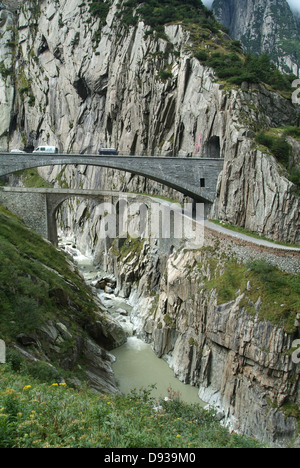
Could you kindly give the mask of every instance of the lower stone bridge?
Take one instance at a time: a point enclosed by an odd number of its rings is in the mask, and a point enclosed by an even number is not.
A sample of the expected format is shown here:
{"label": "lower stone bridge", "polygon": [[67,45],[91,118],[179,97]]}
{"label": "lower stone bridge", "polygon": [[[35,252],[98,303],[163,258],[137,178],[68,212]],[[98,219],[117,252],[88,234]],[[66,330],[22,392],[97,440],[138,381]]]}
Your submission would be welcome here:
{"label": "lower stone bridge", "polygon": [[63,202],[70,198],[75,197],[94,199],[100,204],[106,201],[116,206],[119,200],[138,201],[141,203],[147,203],[144,196],[135,194],[113,191],[84,190],[51,188],[34,188],[12,187],[0,187],[0,204],[18,216],[30,228],[55,245],[58,243],[56,215],[58,209]]}
{"label": "lower stone bridge", "polygon": [[[82,190],[75,189],[45,188],[0,187],[0,204],[18,216],[29,227],[54,244],[58,246],[57,223],[57,210],[65,200],[75,197],[92,199],[96,200],[96,215],[101,220],[99,234],[100,238],[105,239],[108,243],[115,238],[126,239],[128,235],[141,237],[158,239],[166,244],[176,242],[183,239],[190,240],[192,245],[202,246],[203,238],[204,203],[187,203],[183,206],[176,202],[172,203],[150,195],[112,191]],[[135,216],[135,223],[132,223],[132,216]]]}
{"label": "lower stone bridge", "polygon": [[170,187],[194,199],[195,201],[210,204],[214,202],[218,177],[223,168],[224,163],[224,159],[190,158],[143,156],[108,156],[73,154],[8,153],[0,153],[0,176],[8,175],[21,170],[43,166],[62,165],[90,165],[111,168],[128,172],[148,178]]}

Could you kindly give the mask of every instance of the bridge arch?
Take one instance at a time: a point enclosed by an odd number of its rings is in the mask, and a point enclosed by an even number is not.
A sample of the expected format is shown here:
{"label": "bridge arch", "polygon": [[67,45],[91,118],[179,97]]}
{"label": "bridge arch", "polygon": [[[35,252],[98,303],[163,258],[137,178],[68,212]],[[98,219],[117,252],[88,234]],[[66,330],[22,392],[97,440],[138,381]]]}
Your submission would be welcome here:
{"label": "bridge arch", "polygon": [[55,245],[59,244],[58,243],[57,220],[57,214],[63,203],[69,200],[76,198],[85,199],[98,200],[100,204],[104,200],[105,196],[101,195],[85,194],[83,190],[83,193],[79,194],[69,193],[56,193],[48,194],[47,199],[47,207],[48,229],[49,231],[48,236],[49,240]]}
{"label": "bridge arch", "polygon": [[[139,225],[136,230],[147,238],[148,230],[148,218],[153,200],[150,196],[120,192],[104,192],[92,194],[90,190],[87,195],[84,190],[80,191],[71,190],[70,193],[48,193],[47,200],[48,225],[52,226],[52,232],[50,236],[51,241],[55,244],[57,243],[57,212],[65,201],[76,198],[93,200],[97,202],[96,207],[97,213],[99,217],[104,217],[106,210],[113,212],[111,214],[115,216],[116,222],[114,237],[120,237],[125,232],[134,232],[134,227],[130,228],[128,224],[135,211],[139,210]],[[99,211],[100,204],[102,209]]]}

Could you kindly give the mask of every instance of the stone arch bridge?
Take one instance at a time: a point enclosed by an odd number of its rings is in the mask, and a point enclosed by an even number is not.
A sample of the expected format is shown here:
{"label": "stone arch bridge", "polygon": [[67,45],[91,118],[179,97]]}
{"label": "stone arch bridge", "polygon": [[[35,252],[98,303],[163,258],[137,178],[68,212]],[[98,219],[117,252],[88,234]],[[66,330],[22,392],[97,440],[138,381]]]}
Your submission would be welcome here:
{"label": "stone arch bridge", "polygon": [[[223,168],[224,159],[209,159],[165,157],[114,156],[107,157],[92,155],[36,154],[0,153],[0,176],[5,176],[21,170],[37,167],[55,165],[89,165],[112,168],[147,177],[181,192],[196,201],[209,205],[215,200],[216,188],[219,175]],[[55,244],[57,243],[57,230],[55,216],[58,206],[67,199],[73,197],[96,198],[102,201],[108,198],[115,202],[125,193],[107,191],[64,189],[55,188],[49,189],[1,187],[0,192],[0,203],[16,214],[30,227]],[[125,194],[129,200],[132,196],[136,201],[137,194]]]}
{"label": "stone arch bridge", "polygon": [[73,154],[5,153],[0,153],[0,176],[8,175],[21,170],[43,166],[60,165],[91,165],[115,169],[146,177],[179,191],[199,202],[206,203],[213,203],[215,195],[218,177],[223,168],[224,160],[220,158],[189,158],[142,156],[108,156]]}
{"label": "stone arch bridge", "polygon": [[[202,241],[204,213],[204,204],[198,204],[195,211],[193,203],[188,203],[183,206],[176,202],[172,203],[149,195],[123,192],[51,188],[0,187],[0,204],[14,213],[29,227],[54,244],[58,246],[57,223],[56,213],[61,204],[68,199],[73,197],[93,199],[97,201],[97,215],[102,219],[100,236],[105,239],[127,238],[127,235],[146,237],[151,236],[166,243],[171,240],[176,243],[176,239],[182,239]],[[138,218],[139,222],[130,228],[132,215]]]}

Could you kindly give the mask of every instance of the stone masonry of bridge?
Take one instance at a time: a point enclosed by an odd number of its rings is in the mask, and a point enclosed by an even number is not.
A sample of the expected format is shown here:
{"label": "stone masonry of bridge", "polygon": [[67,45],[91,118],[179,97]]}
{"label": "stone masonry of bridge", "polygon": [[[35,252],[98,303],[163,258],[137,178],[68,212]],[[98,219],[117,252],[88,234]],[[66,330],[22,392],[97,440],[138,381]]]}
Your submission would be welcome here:
{"label": "stone masonry of bridge", "polygon": [[109,156],[70,154],[37,154],[0,153],[0,176],[7,175],[19,171],[30,168],[46,166],[71,164],[76,165],[89,165],[106,167],[128,172],[146,177],[168,186],[183,193],[198,202],[209,203],[213,203],[215,198],[217,182],[224,165],[224,159],[218,159],[190,158],[139,156]]}
{"label": "stone masonry of bridge", "polygon": [[141,195],[119,192],[107,191],[85,190],[50,188],[31,188],[9,187],[0,187],[0,204],[15,214],[30,228],[55,245],[58,243],[57,230],[56,213],[59,206],[66,200],[73,197],[89,198],[97,200],[100,204],[108,201],[115,205],[120,198],[137,201],[141,203],[145,203],[145,197]]}
{"label": "stone masonry of bridge", "polygon": [[[143,194],[130,193],[114,191],[103,191],[53,188],[0,187],[0,204],[15,214],[30,228],[55,245],[58,245],[57,222],[57,211],[61,204],[68,199],[73,197],[86,198],[96,200],[97,204],[100,209],[98,214],[105,219],[106,213],[111,215],[115,223],[110,219],[110,228],[113,224],[116,231],[114,238],[119,235],[118,229],[126,228],[126,221],[124,215],[128,222],[128,214],[125,207],[131,205],[133,210],[132,214],[138,210],[143,220],[143,216],[144,206],[147,210],[147,225],[150,226],[152,220],[151,216],[156,216],[160,217],[160,209],[164,212],[166,224],[160,224],[160,231],[155,231],[156,235],[159,235],[161,242],[167,244],[166,239],[177,244],[178,234],[175,228],[172,212],[174,208],[177,214],[182,212],[182,206],[174,201],[174,204]],[[203,208],[197,211],[198,220],[202,221],[204,216],[204,204],[200,204]],[[109,238],[109,232],[104,231],[103,235]],[[192,213],[192,203],[189,208]],[[144,228],[140,227],[142,233]],[[121,224],[125,221],[125,225]]]}

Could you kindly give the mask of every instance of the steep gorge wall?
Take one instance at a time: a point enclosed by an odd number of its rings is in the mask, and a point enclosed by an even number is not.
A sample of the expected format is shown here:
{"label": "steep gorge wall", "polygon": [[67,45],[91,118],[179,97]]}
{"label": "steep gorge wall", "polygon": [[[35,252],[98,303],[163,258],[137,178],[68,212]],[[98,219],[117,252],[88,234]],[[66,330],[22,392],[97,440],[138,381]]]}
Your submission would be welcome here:
{"label": "steep gorge wall", "polygon": [[240,40],[245,51],[255,54],[267,53],[278,67],[284,71],[299,76],[298,33],[297,17],[293,14],[287,1],[283,0],[214,0],[212,7],[217,19],[226,27],[227,27],[232,38]]}
{"label": "steep gorge wall", "polygon": [[[254,132],[263,126],[275,127],[296,124],[297,110],[289,100],[263,86],[225,87],[217,81],[211,69],[202,65],[193,55],[193,46],[189,33],[179,25],[165,26],[165,39],[149,33],[149,28],[141,21],[134,27],[125,26],[116,16],[118,1],[113,3],[106,19],[91,17],[88,4],[75,0],[62,0],[54,3],[47,0],[38,3],[32,0],[23,5],[11,29],[9,18],[1,25],[12,40],[1,39],[1,49],[5,55],[4,69],[1,79],[1,89],[5,92],[6,112],[0,133],[2,148],[29,147],[39,144],[56,144],[62,151],[97,152],[101,144],[118,147],[120,153],[155,154],[189,156],[198,151],[201,156],[225,157],[225,168],[220,180],[218,195],[212,213],[214,217],[255,230],[271,238],[294,242],[299,242],[299,197],[295,194],[294,187],[272,156],[257,148],[253,140]],[[170,194],[176,198],[183,198],[166,188],[143,178],[111,170],[97,169],[84,166],[40,170],[42,175],[56,184],[77,188],[97,188]],[[1,15],[12,15],[2,9]]]}
{"label": "steep gorge wall", "polygon": [[[116,276],[119,294],[128,297],[133,306],[132,320],[139,335],[151,343],[156,354],[166,360],[178,378],[199,388],[199,397],[217,409],[220,418],[233,429],[257,438],[268,444],[280,447],[296,443],[298,425],[296,412],[290,413],[290,409],[299,407],[299,368],[292,360],[290,351],[295,334],[284,330],[280,325],[259,317],[264,300],[260,298],[253,283],[249,281],[245,290],[236,290],[229,302],[222,300],[217,287],[210,287],[209,284],[225,271],[232,260],[217,237],[211,235],[206,238],[205,246],[200,250],[175,249],[171,253],[158,243],[129,241],[118,250],[115,245],[109,253],[108,270]],[[257,295],[255,301],[249,309],[250,301]]]}

